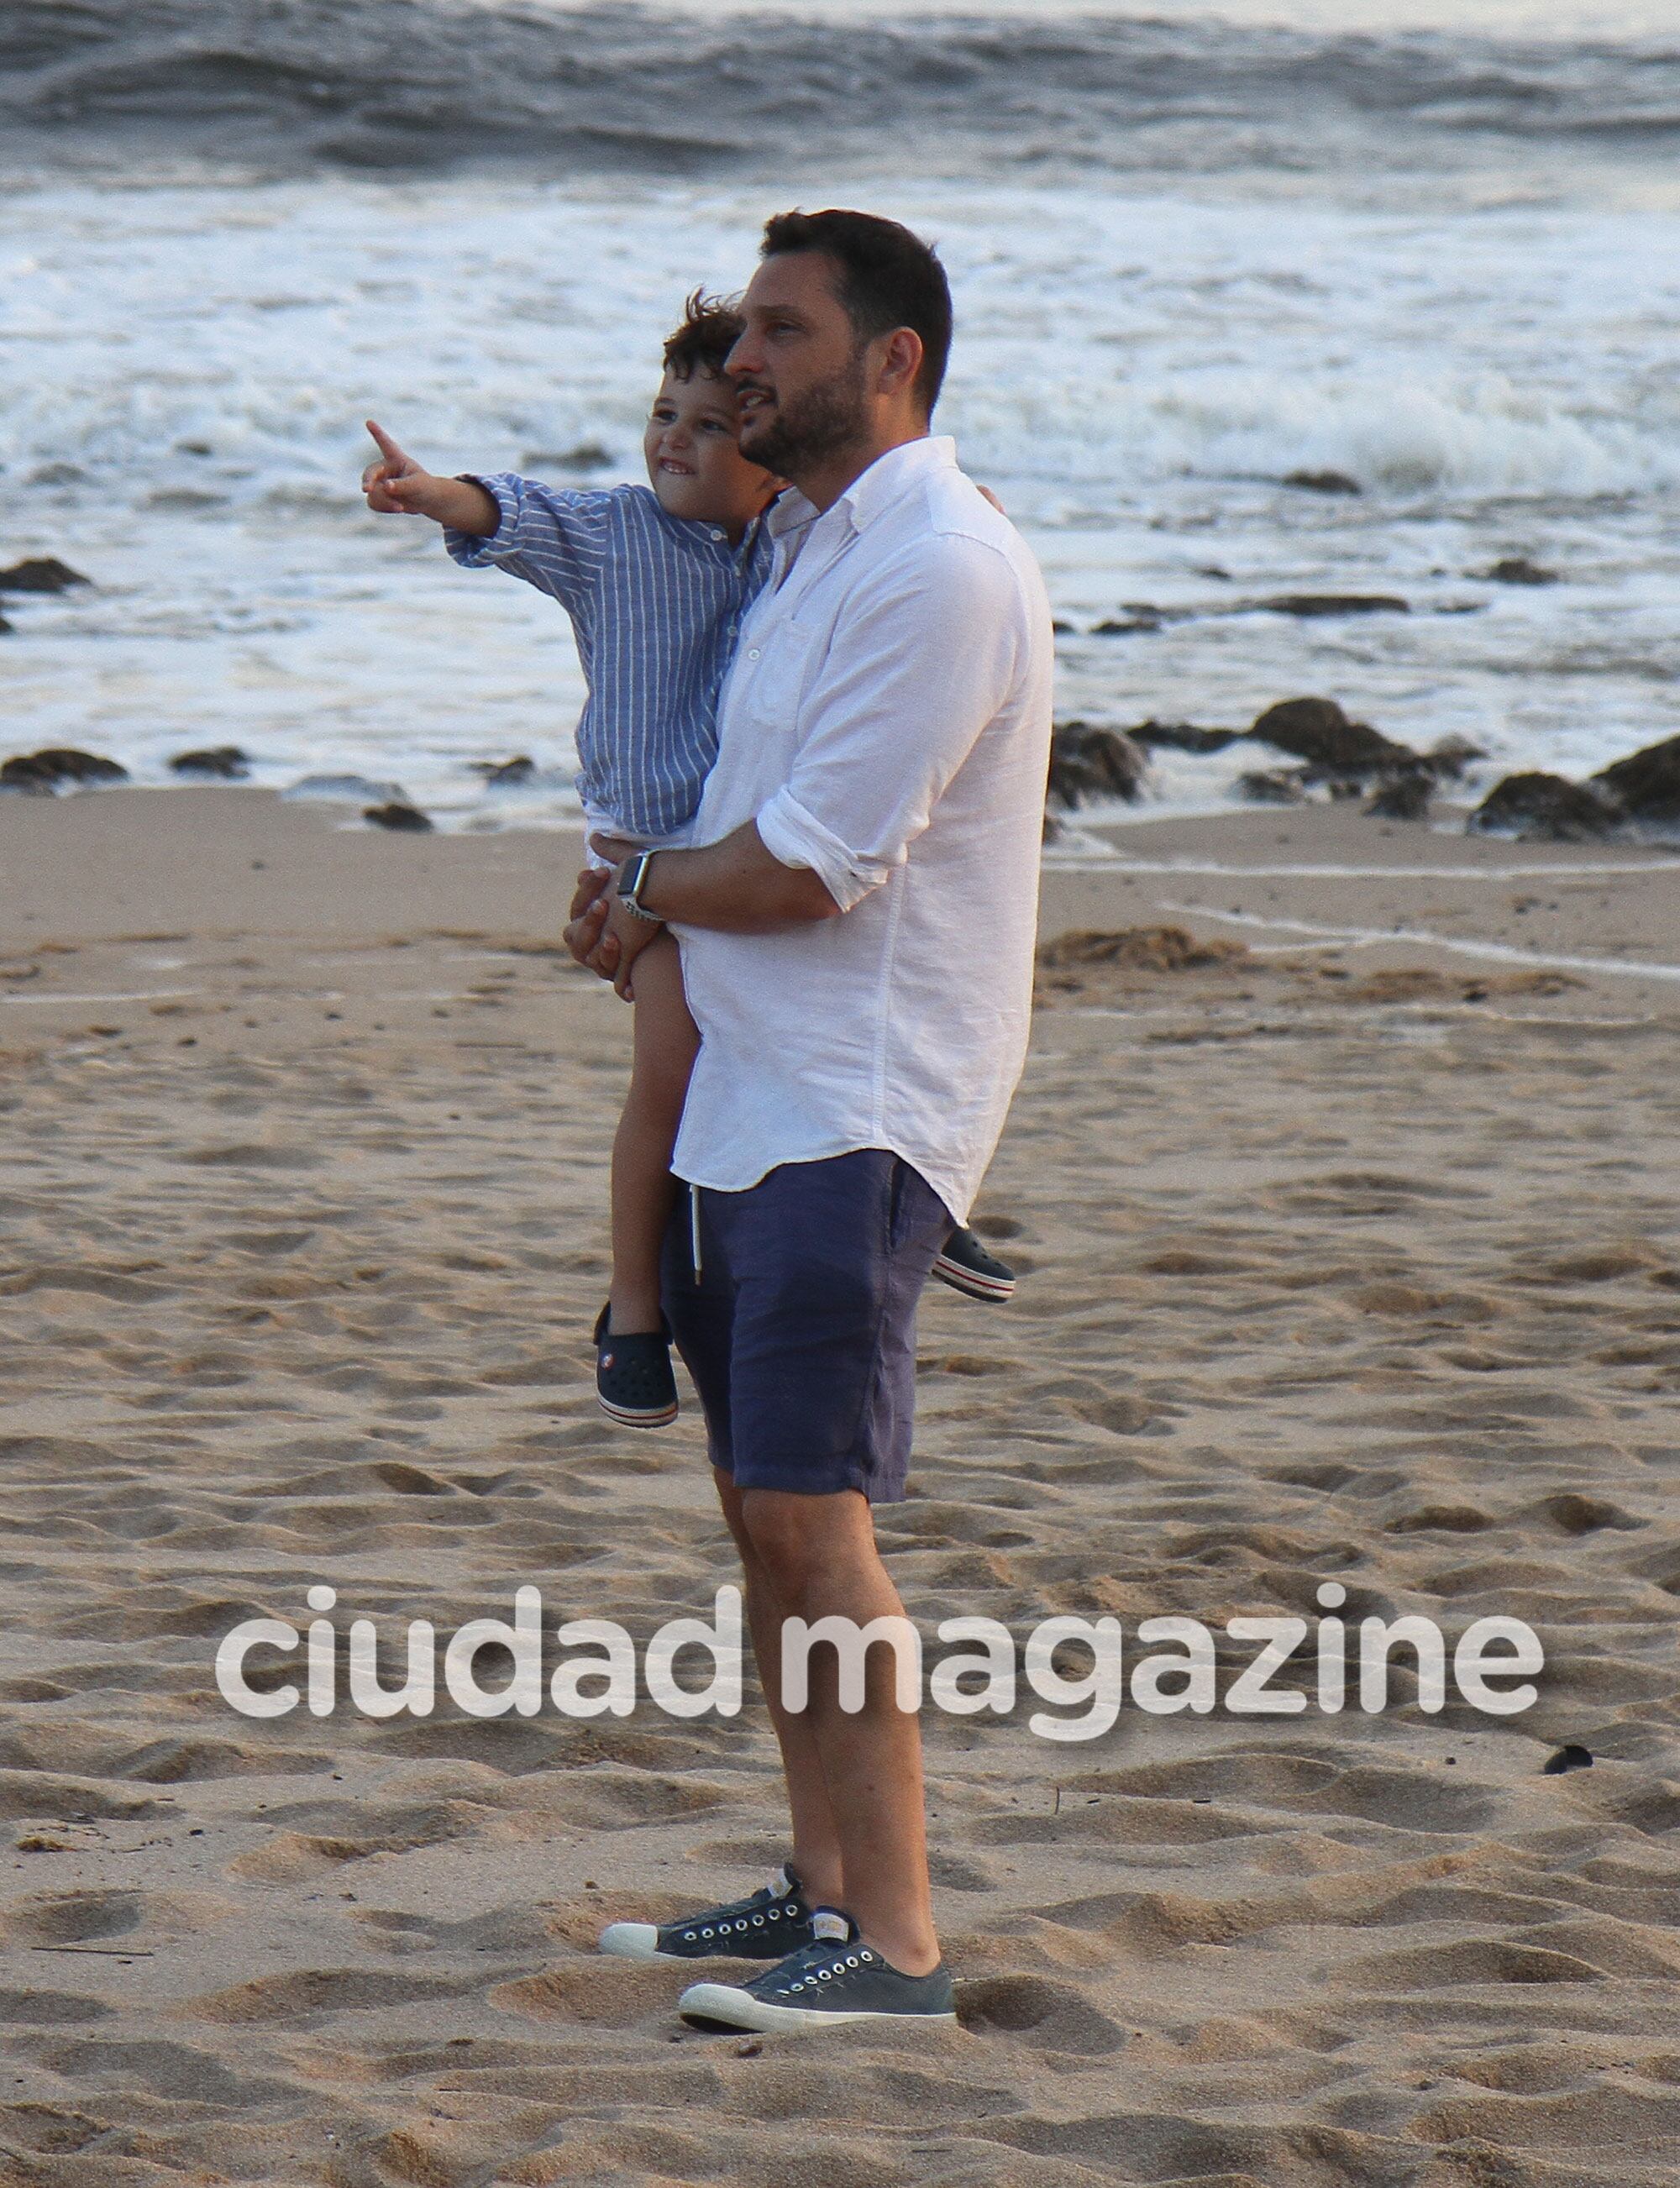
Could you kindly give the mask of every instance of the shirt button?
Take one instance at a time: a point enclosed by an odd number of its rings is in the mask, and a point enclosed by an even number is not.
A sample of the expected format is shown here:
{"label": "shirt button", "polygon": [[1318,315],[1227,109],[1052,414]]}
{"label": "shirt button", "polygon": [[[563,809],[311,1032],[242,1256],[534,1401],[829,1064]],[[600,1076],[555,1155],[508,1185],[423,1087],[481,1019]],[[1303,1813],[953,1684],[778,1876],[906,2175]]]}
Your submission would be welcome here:
{"label": "shirt button", "polygon": [[760,649],[754,647],[747,650],[747,657],[751,660],[757,661],[760,657]]}
{"label": "shirt button", "polygon": [[726,538],[724,530],[713,528],[710,535],[714,541],[721,542]]}

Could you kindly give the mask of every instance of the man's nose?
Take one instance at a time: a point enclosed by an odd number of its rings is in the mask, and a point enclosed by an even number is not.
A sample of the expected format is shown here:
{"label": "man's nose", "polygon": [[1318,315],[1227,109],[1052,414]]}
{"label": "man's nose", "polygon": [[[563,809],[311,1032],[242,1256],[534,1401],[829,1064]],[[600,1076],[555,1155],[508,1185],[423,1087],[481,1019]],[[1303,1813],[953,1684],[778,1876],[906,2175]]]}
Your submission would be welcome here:
{"label": "man's nose", "polygon": [[725,358],[723,368],[724,374],[733,378],[739,378],[762,369],[762,360],[758,346],[752,333],[743,332]]}

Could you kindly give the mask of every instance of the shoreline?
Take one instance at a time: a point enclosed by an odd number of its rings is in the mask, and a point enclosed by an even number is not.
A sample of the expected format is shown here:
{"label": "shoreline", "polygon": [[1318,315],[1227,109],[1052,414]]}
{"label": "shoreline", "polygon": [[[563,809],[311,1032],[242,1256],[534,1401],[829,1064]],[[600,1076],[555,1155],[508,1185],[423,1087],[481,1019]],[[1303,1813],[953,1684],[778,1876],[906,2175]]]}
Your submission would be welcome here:
{"label": "shoreline", "polygon": [[[1535,844],[1384,820],[1336,804],[1097,821],[1074,815],[1075,844],[1047,860],[1041,884],[1040,943],[1077,931],[1178,926],[1201,941],[1243,944],[1255,961],[1316,958],[1373,974],[1422,967],[1445,976],[1553,973],[1633,1008],[1680,1011],[1680,853],[1659,845]],[[252,934],[298,939],[393,933],[517,936],[527,945],[555,945],[582,851],[582,831],[547,828],[405,836],[347,823],[356,809],[323,802],[287,802],[272,789],[234,786],[112,787],[48,798],[0,798],[1,948],[12,956],[42,944]]]}

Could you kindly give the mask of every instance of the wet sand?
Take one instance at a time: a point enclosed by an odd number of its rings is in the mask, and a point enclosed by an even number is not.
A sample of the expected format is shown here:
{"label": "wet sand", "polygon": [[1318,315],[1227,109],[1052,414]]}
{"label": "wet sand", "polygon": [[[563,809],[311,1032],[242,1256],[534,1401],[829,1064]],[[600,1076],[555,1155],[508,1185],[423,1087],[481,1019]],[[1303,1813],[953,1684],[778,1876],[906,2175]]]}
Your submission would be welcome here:
{"label": "wet sand", "polygon": [[[1655,2188],[1680,2147],[1680,1762],[1676,1751],[1680,1227],[1676,1210],[1680,866],[1671,854],[1486,843],[1333,809],[1136,825],[1073,838],[1046,875],[1042,1011],[980,1221],[1023,1274],[1009,1308],[927,1297],[915,1494],[879,1525],[913,1617],[987,1613],[1022,1635],[1046,1616],[1312,1614],[1322,1582],[1345,1587],[1348,1616],[1520,1616],[1547,1644],[1538,1702],[1517,1717],[1419,1710],[1401,1655],[1387,1714],[1153,1717],[1129,1706],[1102,1739],[1058,1745],[1006,1717],[926,1716],[939,1913],[963,2025],[907,2042],[705,2037],[674,2020],[678,1974],[594,1957],[598,1926],[753,1889],[781,1852],[773,1750],[762,1720],[527,1717],[240,1717],[213,1683],[216,1642],[241,1617],[306,1620],[305,1589],[330,1584],[338,1621],[508,1616],[516,1586],[540,1586],[546,1617],[610,1616],[635,1636],[708,1607],[728,1567],[692,1407],[664,1435],[616,1433],[595,1409],[587,1334],[602,1292],[604,1164],[625,1064],[628,1012],[557,950],[576,845],[554,835],[381,837],[258,792],[213,788],[0,800],[0,1492],[8,1520],[0,1768],[8,1823],[0,2179],[42,2188],[240,2181],[462,2188],[564,2181],[1003,2188],[1133,2181],[1218,2188]],[[1593,1767],[1543,1772],[1567,1741]]]}

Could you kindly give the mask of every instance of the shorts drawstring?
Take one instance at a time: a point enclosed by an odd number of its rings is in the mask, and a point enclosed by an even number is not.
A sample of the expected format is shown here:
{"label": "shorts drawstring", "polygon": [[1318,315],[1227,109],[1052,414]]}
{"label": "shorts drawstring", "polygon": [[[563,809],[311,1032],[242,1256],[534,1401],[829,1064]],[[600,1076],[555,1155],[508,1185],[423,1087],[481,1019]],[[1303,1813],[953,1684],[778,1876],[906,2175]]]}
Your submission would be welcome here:
{"label": "shorts drawstring", "polygon": [[697,1287],[701,1283],[702,1274],[700,1209],[700,1187],[691,1182],[689,1187],[691,1259],[694,1282]]}

